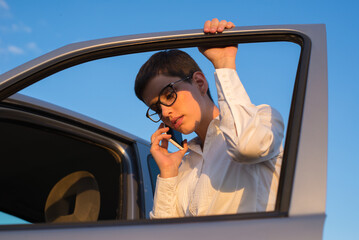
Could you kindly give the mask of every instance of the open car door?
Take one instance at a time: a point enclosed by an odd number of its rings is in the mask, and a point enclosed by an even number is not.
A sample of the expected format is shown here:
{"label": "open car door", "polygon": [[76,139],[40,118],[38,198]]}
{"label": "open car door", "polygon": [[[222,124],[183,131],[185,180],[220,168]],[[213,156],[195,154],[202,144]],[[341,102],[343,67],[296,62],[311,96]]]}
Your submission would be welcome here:
{"label": "open car door", "polygon": [[[328,91],[327,80],[327,58],[325,25],[293,25],[238,27],[217,35],[206,35],[200,30],[169,32],[116,37],[83,42],[67,45],[24,64],[0,76],[0,98],[2,106],[11,103],[11,96],[28,86],[62,70],[93,60],[128,54],[166,49],[196,47],[206,45],[220,45],[268,42],[289,42],[297,44],[300,48],[300,54],[291,101],[286,134],[283,162],[275,210],[270,212],[262,212],[216,216],[150,220],[147,215],[151,208],[153,194],[148,159],[148,143],[125,134],[117,134],[107,126],[98,127],[95,122],[89,125],[85,122],[68,121],[64,117],[57,119],[60,123],[87,129],[82,142],[93,142],[93,151],[108,151],[117,156],[112,161],[109,155],[107,161],[122,172],[118,178],[117,187],[126,186],[120,193],[113,190],[117,200],[121,202],[118,206],[111,202],[114,209],[123,208],[121,217],[113,212],[115,216],[98,220],[108,220],[83,223],[47,223],[24,225],[8,225],[0,226],[0,239],[157,239],[161,238],[180,239],[218,239],[222,238],[241,239],[321,239],[325,217],[327,156]],[[17,171],[15,170],[2,179],[3,187],[16,177]],[[97,141],[98,135],[101,135],[101,144]],[[4,118],[3,111],[0,111],[0,118]],[[34,217],[34,222],[42,217]],[[4,157],[0,156],[1,161],[6,161]],[[120,148],[112,147],[118,143]],[[76,134],[74,129],[69,135]],[[78,141],[78,149],[82,146]],[[100,149],[94,147],[100,145]]]}

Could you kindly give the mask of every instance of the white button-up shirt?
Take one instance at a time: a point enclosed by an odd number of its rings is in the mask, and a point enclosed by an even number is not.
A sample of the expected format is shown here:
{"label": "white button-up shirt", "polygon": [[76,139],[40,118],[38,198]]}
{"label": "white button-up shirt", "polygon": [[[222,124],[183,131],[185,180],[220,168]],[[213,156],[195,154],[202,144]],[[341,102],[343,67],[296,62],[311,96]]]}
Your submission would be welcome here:
{"label": "white button-up shirt", "polygon": [[163,178],[157,177],[156,189],[153,209],[150,214],[151,218],[163,218],[225,214],[230,214],[274,210],[277,192],[282,157],[283,121],[279,113],[268,105],[262,105],[256,106],[252,104],[235,70],[229,69],[217,69],[215,75],[220,115],[210,123],[202,150],[199,139],[195,138],[189,142],[189,152],[184,158],[180,167],[178,176],[171,178]]}

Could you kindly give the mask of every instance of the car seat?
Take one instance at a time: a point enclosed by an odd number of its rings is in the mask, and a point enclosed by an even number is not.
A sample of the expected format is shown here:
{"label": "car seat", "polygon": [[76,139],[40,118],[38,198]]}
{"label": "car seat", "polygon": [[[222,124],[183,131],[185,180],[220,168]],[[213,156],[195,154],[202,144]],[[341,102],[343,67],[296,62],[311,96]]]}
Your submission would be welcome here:
{"label": "car seat", "polygon": [[69,222],[80,222],[97,221],[100,211],[100,194],[98,184],[94,176],[90,172],[84,171],[76,171],[64,177],[58,182],[54,186],[51,190],[47,198],[45,206],[45,218],[46,222],[56,223]]}

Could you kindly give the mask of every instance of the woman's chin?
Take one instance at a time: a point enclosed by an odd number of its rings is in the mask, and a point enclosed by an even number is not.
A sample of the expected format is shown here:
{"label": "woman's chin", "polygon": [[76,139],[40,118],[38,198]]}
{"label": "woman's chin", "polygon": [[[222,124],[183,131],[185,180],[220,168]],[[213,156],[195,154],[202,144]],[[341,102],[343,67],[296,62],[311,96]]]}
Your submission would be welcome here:
{"label": "woman's chin", "polygon": [[194,130],[190,129],[180,128],[176,131],[178,131],[185,135],[188,135],[194,132]]}

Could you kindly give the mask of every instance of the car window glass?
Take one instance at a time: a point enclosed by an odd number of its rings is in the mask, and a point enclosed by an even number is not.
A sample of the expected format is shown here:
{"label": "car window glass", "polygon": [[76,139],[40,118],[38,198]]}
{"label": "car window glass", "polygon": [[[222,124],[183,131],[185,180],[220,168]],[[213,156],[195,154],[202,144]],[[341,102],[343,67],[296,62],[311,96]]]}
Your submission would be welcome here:
{"label": "car window glass", "polygon": [[1,211],[0,212],[0,225],[4,225],[17,224],[29,224],[31,223],[15,216],[5,213]]}
{"label": "car window glass", "polygon": [[[142,138],[148,141],[153,132],[158,128],[158,124],[153,123],[145,117],[147,107],[134,95],[134,79],[141,66],[154,52],[145,52],[96,60],[66,69],[32,85],[24,89],[20,93],[52,103],[104,122]],[[282,42],[271,42],[269,43],[262,43],[240,44],[238,48],[237,61],[237,72],[252,102],[256,105],[267,104],[278,110],[283,118],[285,126],[285,135],[289,116],[292,96],[300,53],[300,47],[294,43]],[[196,48],[187,48],[183,50],[190,54],[198,63],[208,80],[213,99],[217,102],[216,86],[214,80],[214,69],[210,62],[201,55]],[[156,176],[152,173],[151,179],[154,186]],[[194,138],[194,133],[184,137],[184,139]],[[170,151],[176,151],[176,147],[170,146]]]}
{"label": "car window glass", "polygon": [[[285,129],[283,134],[286,134],[287,126],[289,115],[294,84],[296,76],[300,53],[301,48],[297,44],[286,42],[273,42],[271,43],[261,43],[239,44],[236,65],[238,74],[252,102],[256,105],[267,104],[279,111],[283,119]],[[200,54],[197,49],[193,48],[183,50],[188,53],[199,63],[200,67],[205,74],[209,83],[212,97],[217,104],[218,99],[216,92],[216,88],[214,78],[214,69],[211,63]],[[150,161],[151,181],[155,188],[157,174],[158,170],[153,167],[154,161]],[[195,133],[188,136],[184,136],[184,139],[191,139],[195,137]],[[177,151],[177,148],[170,144],[169,148],[173,151]],[[286,135],[283,138],[283,147],[284,142]]]}
{"label": "car window glass", "polygon": [[[144,117],[148,108],[134,95],[134,80],[139,69],[142,65],[154,52],[147,52],[97,60],[75,66],[55,74],[24,89],[20,93],[34,97],[66,108],[104,122],[147,140],[158,126]],[[240,44],[237,56],[237,72],[252,102],[257,105],[262,104],[268,104],[280,111],[286,125],[288,119],[289,111],[300,51],[300,47],[294,43],[284,42],[262,43]],[[208,80],[214,101],[217,102],[216,90],[213,73],[214,69],[210,62],[201,55],[196,48],[182,49],[190,54],[198,63]]]}
{"label": "car window glass", "polygon": [[93,118],[119,128],[148,140],[150,135],[157,125],[147,120],[145,116],[147,108],[142,102],[137,99],[134,93],[134,82],[137,72],[141,65],[152,53],[143,53],[102,59],[75,66],[55,74],[34,84],[20,92],[21,93],[58,105]]}
{"label": "car window glass", "polygon": [[[93,142],[97,139],[86,139],[36,124],[26,119],[33,118],[30,114],[22,114],[15,120],[6,119],[6,115],[2,114],[0,121],[0,130],[2,134],[0,140],[1,147],[2,165],[0,172],[0,178],[2,194],[0,200],[0,209],[7,213],[33,223],[54,222],[73,222],[82,219],[82,221],[113,220],[122,218],[121,201],[120,197],[122,180],[121,156],[113,151],[109,151],[108,147]],[[11,224],[10,220],[1,219],[4,224]],[[47,120],[47,125],[51,127],[51,122]]]}

